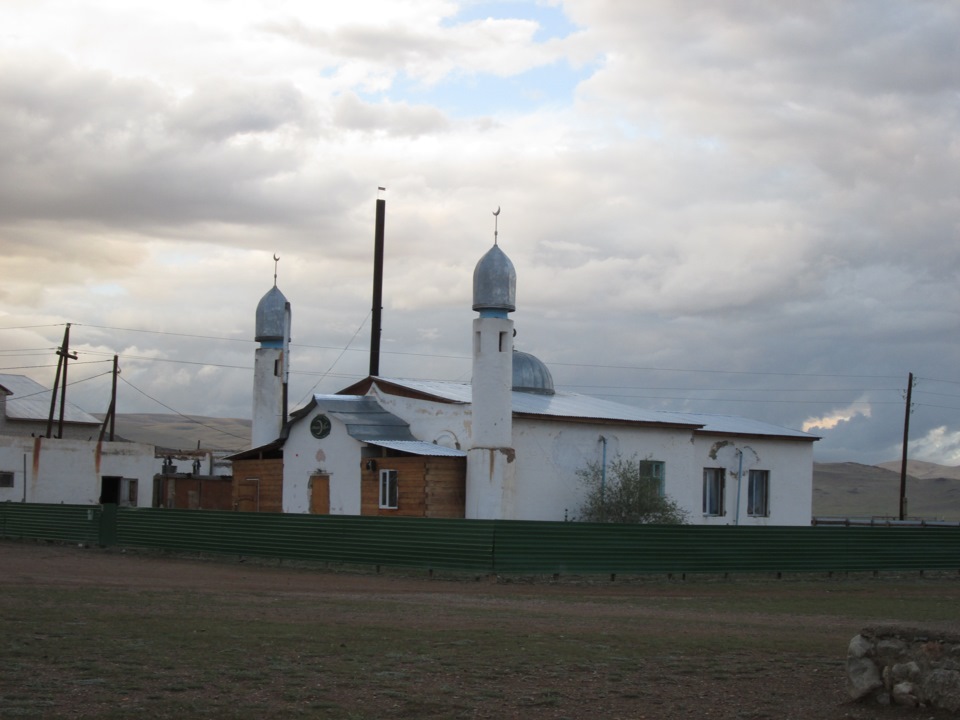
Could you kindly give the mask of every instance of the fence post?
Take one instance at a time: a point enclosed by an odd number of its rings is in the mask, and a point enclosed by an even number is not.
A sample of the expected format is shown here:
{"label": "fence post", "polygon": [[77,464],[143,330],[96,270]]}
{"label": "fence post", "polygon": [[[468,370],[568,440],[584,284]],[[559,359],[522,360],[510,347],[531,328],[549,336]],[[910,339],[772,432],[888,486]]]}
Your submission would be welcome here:
{"label": "fence post", "polygon": [[103,504],[100,516],[99,539],[99,545],[102,547],[109,547],[116,544],[117,536],[117,518],[118,506],[115,504]]}

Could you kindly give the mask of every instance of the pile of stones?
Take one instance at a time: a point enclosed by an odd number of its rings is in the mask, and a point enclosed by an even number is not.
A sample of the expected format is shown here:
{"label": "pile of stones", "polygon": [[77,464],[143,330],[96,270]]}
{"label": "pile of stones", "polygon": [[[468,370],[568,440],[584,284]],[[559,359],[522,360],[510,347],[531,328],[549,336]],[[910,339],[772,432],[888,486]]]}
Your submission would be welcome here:
{"label": "pile of stones", "polygon": [[955,712],[960,711],[960,634],[891,626],[867,627],[850,641],[846,666],[850,694],[853,699],[906,706],[940,708]]}

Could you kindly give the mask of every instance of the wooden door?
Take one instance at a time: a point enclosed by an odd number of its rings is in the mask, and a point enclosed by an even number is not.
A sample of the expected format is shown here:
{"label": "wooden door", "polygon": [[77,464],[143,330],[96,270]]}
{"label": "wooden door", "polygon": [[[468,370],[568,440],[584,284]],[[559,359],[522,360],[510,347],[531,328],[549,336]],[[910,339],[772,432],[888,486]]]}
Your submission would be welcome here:
{"label": "wooden door", "polygon": [[329,514],[330,510],[330,504],[329,475],[322,474],[320,475],[312,475],[310,479],[310,514]]}
{"label": "wooden door", "polygon": [[247,479],[238,483],[237,510],[241,512],[259,512],[259,479]]}

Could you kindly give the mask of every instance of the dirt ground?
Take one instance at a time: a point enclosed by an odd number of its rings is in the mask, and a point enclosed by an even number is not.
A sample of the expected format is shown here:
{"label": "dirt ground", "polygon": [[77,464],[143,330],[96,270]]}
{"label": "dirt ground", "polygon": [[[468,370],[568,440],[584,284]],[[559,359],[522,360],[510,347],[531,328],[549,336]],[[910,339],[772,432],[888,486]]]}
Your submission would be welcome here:
{"label": "dirt ground", "polygon": [[[428,672],[417,672],[399,691],[378,695],[376,684],[343,683],[325,688],[326,709],[298,713],[307,717],[667,718],[824,718],[828,720],[879,718],[947,718],[942,712],[865,705],[848,701],[843,666],[847,643],[860,627],[877,622],[877,617],[850,617],[848,594],[865,603],[893,592],[907,599],[929,596],[931,586],[921,583],[844,585],[844,581],[680,579],[590,579],[435,577],[412,573],[376,574],[259,562],[135,553],[39,543],[0,542],[0,594],[4,588],[93,588],[226,597],[239,606],[282,608],[286,602],[315,601],[324,608],[324,621],[344,634],[339,649],[350,646],[350,634],[383,630],[385,648],[390,628],[399,624],[427,639],[463,632],[474,638],[496,631],[534,648],[527,663],[519,663],[512,649],[503,650],[503,668],[498,668],[497,649],[478,643],[473,666],[469,654],[433,657]],[[569,638],[601,638],[618,657],[598,662],[598,646],[585,647],[579,662]],[[58,717],[98,717],[98,706],[85,707],[79,694],[71,714],[60,708]],[[946,580],[934,590],[954,600],[960,596],[957,580]],[[0,697],[17,693],[9,677],[0,672]],[[457,702],[428,704],[423,698],[454,694]],[[783,606],[791,604],[812,609],[800,615],[784,614]],[[7,666],[4,641],[0,637],[0,667]],[[205,717],[241,717],[207,709]],[[837,612],[829,611],[831,597],[837,597]],[[359,671],[372,660],[357,659]],[[281,609],[271,619],[285,620]],[[202,688],[195,701],[203,707]]]}

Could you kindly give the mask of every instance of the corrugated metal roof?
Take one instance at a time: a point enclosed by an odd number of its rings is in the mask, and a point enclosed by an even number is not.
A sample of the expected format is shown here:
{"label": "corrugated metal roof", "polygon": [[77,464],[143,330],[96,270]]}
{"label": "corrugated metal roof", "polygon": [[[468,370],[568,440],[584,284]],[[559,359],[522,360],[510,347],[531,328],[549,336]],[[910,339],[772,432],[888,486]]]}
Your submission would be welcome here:
{"label": "corrugated metal roof", "polygon": [[752,419],[735,416],[714,415],[693,413],[679,413],[678,415],[689,418],[691,422],[695,422],[702,425],[701,431],[738,435],[764,435],[782,437],[791,437],[799,439],[818,440],[819,437],[805,432]]}
{"label": "corrugated metal roof", "polygon": [[[12,393],[6,399],[6,419],[17,420],[46,421],[49,416],[51,391],[28,377],[20,375],[0,374],[0,385]],[[68,401],[65,406],[64,413],[65,422],[101,425],[99,420]],[[55,421],[59,418],[59,398],[58,400]]]}
{"label": "corrugated metal roof", "polygon": [[[514,413],[574,418],[605,420],[621,420],[631,422],[679,425],[695,427],[699,424],[673,414],[648,410],[588,396],[558,391],[552,395],[512,391],[512,408]],[[386,381],[424,394],[459,403],[471,403],[472,392],[470,383],[437,381],[408,380],[389,378],[382,378]]]}
{"label": "corrugated metal roof", "polygon": [[372,396],[315,395],[316,404],[320,410],[333,416],[345,425],[349,435],[357,440],[377,444],[386,441],[396,441],[419,442],[412,434],[407,422],[383,409]]}
{"label": "corrugated metal roof", "polygon": [[370,440],[369,444],[422,456],[451,457],[466,457],[466,451],[449,448],[432,443],[420,441],[376,440]]}
{"label": "corrugated metal roof", "polygon": [[[811,434],[751,419],[729,416],[669,412],[649,410],[589,396],[558,391],[553,395],[547,395],[512,391],[512,408],[514,413],[589,420],[617,421],[686,427],[696,431],[724,433],[734,435],[760,435],[812,440],[819,439]],[[459,403],[471,403],[472,392],[470,383],[380,378],[386,382],[447,401]]]}

